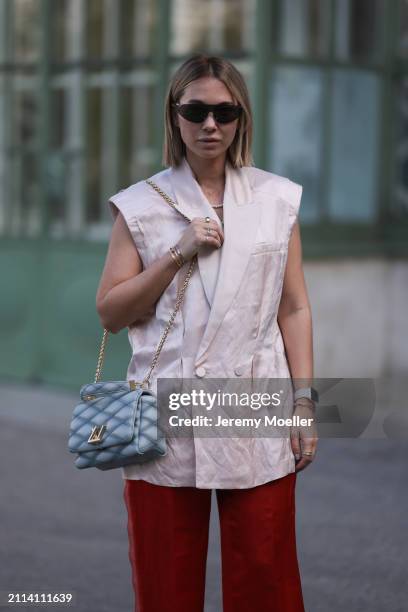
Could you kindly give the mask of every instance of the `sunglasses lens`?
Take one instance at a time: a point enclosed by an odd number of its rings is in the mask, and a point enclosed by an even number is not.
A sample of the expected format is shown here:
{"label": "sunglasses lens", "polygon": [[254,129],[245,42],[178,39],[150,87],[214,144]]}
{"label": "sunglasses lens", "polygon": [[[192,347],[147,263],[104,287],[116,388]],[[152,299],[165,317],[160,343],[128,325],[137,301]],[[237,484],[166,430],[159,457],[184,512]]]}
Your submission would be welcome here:
{"label": "sunglasses lens", "polygon": [[207,115],[207,110],[203,105],[195,104],[184,104],[179,107],[179,111],[182,117],[189,121],[198,123],[204,121]]}
{"label": "sunglasses lens", "polygon": [[[183,118],[189,121],[197,123],[203,122],[208,115],[209,110],[206,105],[200,104],[184,104],[178,107],[179,112]],[[229,105],[222,105],[215,109],[214,114],[215,120],[220,123],[228,123],[238,118],[241,112],[241,107]]]}
{"label": "sunglasses lens", "polygon": [[222,123],[228,123],[233,121],[238,118],[240,114],[241,108],[236,106],[223,106],[225,107],[220,106],[217,110],[216,108],[214,115],[217,122]]}

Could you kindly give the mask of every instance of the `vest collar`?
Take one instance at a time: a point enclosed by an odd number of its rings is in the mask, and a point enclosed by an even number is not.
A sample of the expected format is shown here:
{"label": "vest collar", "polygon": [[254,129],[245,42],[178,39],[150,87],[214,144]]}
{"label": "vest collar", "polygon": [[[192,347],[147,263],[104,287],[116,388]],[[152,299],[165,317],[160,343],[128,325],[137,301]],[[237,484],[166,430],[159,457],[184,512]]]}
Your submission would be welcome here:
{"label": "vest collar", "polygon": [[[224,194],[224,242],[221,248],[201,249],[198,255],[198,267],[207,299],[211,308],[209,317],[196,358],[198,360],[205,353],[214,337],[240,285],[250,254],[260,219],[260,207],[254,199],[254,193],[245,168],[234,168],[226,161],[225,172],[226,176]],[[170,180],[178,209],[191,220],[195,217],[209,217],[221,225],[218,216],[206,198],[187,161],[184,157],[181,165],[170,169]]]}

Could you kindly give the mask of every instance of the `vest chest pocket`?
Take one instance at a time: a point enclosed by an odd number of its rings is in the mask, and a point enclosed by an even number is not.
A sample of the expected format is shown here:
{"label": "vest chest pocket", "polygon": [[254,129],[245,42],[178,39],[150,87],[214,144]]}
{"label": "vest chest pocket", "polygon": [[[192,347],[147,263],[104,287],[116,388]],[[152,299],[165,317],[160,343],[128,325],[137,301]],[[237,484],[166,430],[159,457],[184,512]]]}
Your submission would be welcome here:
{"label": "vest chest pocket", "polygon": [[237,301],[242,305],[257,304],[257,328],[259,333],[263,325],[263,319],[274,316],[282,289],[284,270],[287,258],[287,249],[286,245],[279,242],[274,242],[268,243],[255,243],[250,254],[247,268]]}
{"label": "vest chest pocket", "polygon": [[284,243],[280,242],[275,242],[262,241],[254,243],[250,255],[254,255],[266,253],[271,253],[284,251],[285,247]]}
{"label": "vest chest pocket", "polygon": [[255,236],[254,242],[251,248],[251,254],[275,252],[284,251],[287,246],[286,241],[288,221],[288,204],[279,196],[270,196],[269,193],[266,200],[261,199],[259,205],[261,206],[260,217]]}

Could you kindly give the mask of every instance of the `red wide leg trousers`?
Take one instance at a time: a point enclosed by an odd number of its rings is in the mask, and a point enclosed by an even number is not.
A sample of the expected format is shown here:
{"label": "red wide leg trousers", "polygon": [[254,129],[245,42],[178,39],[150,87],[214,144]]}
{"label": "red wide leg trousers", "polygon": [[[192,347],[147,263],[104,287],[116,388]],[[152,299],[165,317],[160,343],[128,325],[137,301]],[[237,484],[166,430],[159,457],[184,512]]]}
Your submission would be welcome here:
{"label": "red wide leg trousers", "polygon": [[[135,612],[204,612],[205,583],[211,501],[211,489],[200,489],[192,487],[171,487],[152,484],[142,480],[125,479],[124,498],[128,513],[129,559],[131,563],[133,587],[135,594]],[[216,489],[220,525],[222,569],[223,612],[304,612],[301,583],[297,557],[295,527],[295,487],[297,473],[293,472],[286,476],[249,489]]]}

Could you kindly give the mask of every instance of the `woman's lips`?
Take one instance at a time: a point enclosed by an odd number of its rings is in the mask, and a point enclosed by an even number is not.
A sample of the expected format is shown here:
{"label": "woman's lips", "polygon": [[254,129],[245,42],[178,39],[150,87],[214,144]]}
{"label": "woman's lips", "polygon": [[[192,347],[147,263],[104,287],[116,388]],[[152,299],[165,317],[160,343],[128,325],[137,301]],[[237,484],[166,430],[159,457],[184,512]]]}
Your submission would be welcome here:
{"label": "woman's lips", "polygon": [[216,139],[206,140],[202,140],[204,139],[198,141],[201,143],[206,144],[215,144],[221,141],[218,140]]}

